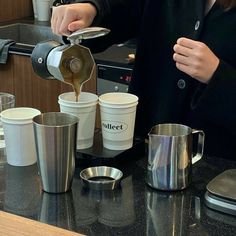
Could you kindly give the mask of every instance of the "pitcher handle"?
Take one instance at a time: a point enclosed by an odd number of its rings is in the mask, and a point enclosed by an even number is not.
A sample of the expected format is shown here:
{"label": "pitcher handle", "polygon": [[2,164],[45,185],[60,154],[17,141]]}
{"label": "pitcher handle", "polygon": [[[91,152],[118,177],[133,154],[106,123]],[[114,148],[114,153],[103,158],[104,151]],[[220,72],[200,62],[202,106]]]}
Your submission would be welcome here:
{"label": "pitcher handle", "polygon": [[202,130],[198,130],[194,129],[192,130],[192,134],[198,134],[198,139],[197,152],[192,159],[192,164],[196,163],[198,161],[202,158],[203,154],[204,147],[204,143],[205,135],[203,131]]}

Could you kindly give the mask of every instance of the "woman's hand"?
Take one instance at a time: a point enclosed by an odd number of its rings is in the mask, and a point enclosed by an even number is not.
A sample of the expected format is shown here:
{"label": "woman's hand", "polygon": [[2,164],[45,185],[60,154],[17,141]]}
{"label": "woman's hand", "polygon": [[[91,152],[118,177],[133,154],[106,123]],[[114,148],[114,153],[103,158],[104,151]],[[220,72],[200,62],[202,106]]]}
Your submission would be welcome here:
{"label": "woman's hand", "polygon": [[92,4],[88,3],[77,3],[75,4],[63,5],[55,7],[53,7],[51,22],[51,26],[53,34],[64,35],[68,35],[72,32],[82,28],[89,27],[92,23],[97,13],[96,9]]}
{"label": "woman's hand", "polygon": [[179,38],[174,46],[174,51],[173,58],[176,63],[176,67],[181,71],[185,73],[203,83],[208,83],[212,77],[217,68],[219,64],[219,59],[204,43],[186,38]]}

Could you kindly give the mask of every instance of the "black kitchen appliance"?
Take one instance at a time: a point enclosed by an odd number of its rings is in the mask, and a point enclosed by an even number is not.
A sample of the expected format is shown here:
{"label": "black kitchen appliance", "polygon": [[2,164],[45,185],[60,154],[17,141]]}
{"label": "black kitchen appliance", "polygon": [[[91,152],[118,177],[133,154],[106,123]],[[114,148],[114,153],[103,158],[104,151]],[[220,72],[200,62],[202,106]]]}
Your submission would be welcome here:
{"label": "black kitchen appliance", "polygon": [[93,54],[97,67],[97,94],[99,95],[108,92],[127,92],[131,78],[133,68],[136,49],[135,50],[136,45],[135,40],[131,40],[126,43],[122,44],[117,44],[113,45],[103,52],[95,54]]}
{"label": "black kitchen appliance", "polygon": [[225,171],[219,175],[209,182],[207,186],[207,190],[205,194],[205,202],[208,207],[214,210],[216,210],[224,213],[229,214],[236,216],[236,169],[230,169]]}

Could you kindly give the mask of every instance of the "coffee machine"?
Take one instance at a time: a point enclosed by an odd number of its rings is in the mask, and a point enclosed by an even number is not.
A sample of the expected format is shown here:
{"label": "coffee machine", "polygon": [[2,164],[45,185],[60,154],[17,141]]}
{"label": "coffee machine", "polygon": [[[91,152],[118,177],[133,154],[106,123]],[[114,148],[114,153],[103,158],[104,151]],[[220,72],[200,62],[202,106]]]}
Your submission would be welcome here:
{"label": "coffee machine", "polygon": [[66,38],[69,40],[70,44],[62,44],[53,40],[41,42],[37,44],[32,53],[31,58],[33,68],[35,73],[42,78],[47,79],[55,79],[59,80],[63,82],[67,82],[67,78],[75,74],[82,83],[86,81],[91,78],[92,73],[95,66],[95,62],[89,48],[85,47],[80,44],[82,40],[94,38],[102,36],[107,34],[111,31],[109,29],[98,27],[89,27],[76,31]]}

